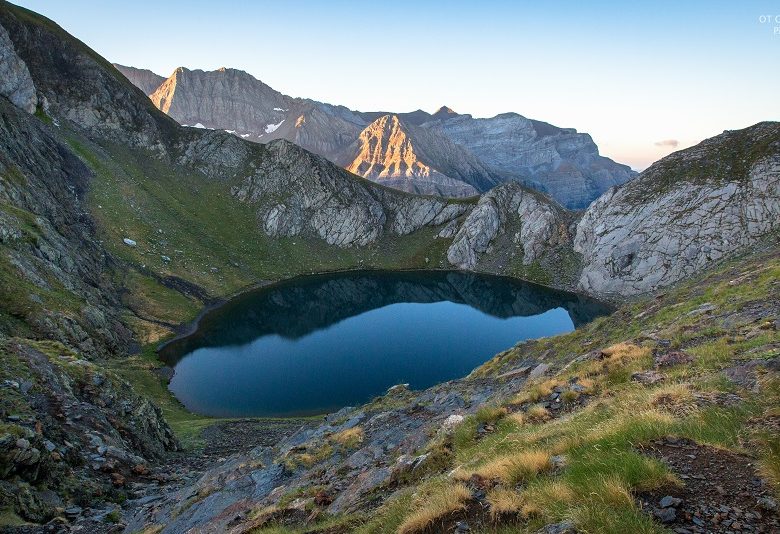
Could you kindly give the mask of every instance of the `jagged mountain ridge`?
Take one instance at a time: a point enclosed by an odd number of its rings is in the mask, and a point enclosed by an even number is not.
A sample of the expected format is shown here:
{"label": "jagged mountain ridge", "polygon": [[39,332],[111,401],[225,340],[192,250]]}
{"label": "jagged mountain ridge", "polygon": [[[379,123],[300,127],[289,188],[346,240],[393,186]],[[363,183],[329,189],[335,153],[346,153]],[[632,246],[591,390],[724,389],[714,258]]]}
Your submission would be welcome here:
{"label": "jagged mountain ridge", "polygon": [[[576,209],[583,208],[611,186],[623,183],[635,175],[631,169],[600,155],[590,136],[510,113],[484,119],[459,114],[444,106],[433,115],[421,110],[408,113],[378,112],[359,112],[310,100],[291,98],[275,91],[243,71],[225,69],[209,72],[179,68],[150,96],[157,106],[183,124],[226,130],[255,142],[284,138],[292,141],[370,179],[409,191],[454,196],[465,196],[484,191],[501,182],[518,181],[549,194],[564,206]],[[413,149],[383,141],[368,149],[369,139],[377,139],[377,121],[386,121],[383,117],[402,124]],[[425,167],[409,173],[409,165],[391,165],[400,151]],[[145,80],[130,72],[130,80],[137,84],[145,84]],[[375,168],[378,161],[384,162],[381,170]]]}

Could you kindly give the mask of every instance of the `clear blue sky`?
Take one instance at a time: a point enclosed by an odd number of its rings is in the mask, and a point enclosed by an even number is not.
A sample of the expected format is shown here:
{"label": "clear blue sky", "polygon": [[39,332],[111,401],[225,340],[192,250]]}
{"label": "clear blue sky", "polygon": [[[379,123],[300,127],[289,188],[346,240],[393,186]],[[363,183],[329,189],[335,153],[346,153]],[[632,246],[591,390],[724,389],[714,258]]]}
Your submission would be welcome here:
{"label": "clear blue sky", "polygon": [[[340,104],[362,110],[410,111],[419,108],[432,111],[443,105],[481,117],[508,111],[591,133],[604,154],[640,169],[674,149],[669,144],[657,146],[661,140],[678,140],[680,149],[727,129],[741,128],[762,120],[780,120],[780,3],[776,1],[654,1],[641,5],[631,2],[532,1],[351,1],[341,0],[209,1],[21,0],[20,4],[48,16],[111,61],[151,69],[167,77],[176,66],[209,69],[225,66],[243,69],[284,93]],[[773,22],[761,23],[761,15],[770,15]]]}

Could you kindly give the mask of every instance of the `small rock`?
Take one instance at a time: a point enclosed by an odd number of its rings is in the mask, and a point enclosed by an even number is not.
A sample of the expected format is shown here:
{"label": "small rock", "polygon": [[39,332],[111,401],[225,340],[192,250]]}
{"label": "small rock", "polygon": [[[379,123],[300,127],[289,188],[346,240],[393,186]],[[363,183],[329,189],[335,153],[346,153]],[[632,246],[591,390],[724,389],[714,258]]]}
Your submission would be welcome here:
{"label": "small rock", "polygon": [[449,432],[459,425],[464,421],[464,416],[457,414],[452,414],[446,418],[442,425],[440,430],[443,432]]}
{"label": "small rock", "polygon": [[470,528],[468,524],[464,521],[458,521],[455,526],[454,532],[459,533],[461,533],[470,532]]}
{"label": "small rock", "polygon": [[572,521],[564,521],[559,523],[549,524],[537,531],[537,534],[576,534],[576,527]]}
{"label": "small rock", "polygon": [[646,385],[653,385],[660,382],[664,380],[664,375],[656,371],[648,370],[649,371],[636,372],[632,374],[632,380],[640,383]]}
{"label": "small rock", "polygon": [[778,504],[775,499],[771,497],[766,496],[758,499],[757,503],[758,507],[766,511],[774,512],[778,510]]}
{"label": "small rock", "polygon": [[27,450],[30,446],[30,442],[26,439],[22,438],[18,438],[15,443],[16,447],[22,450]]}
{"label": "small rock", "polygon": [[704,303],[697,308],[685,314],[689,316],[699,315],[704,313],[708,313],[715,310],[717,308],[714,304],[710,303]]}
{"label": "small rock", "polygon": [[660,500],[659,504],[661,508],[676,507],[682,503],[682,499],[671,496],[665,496]]}
{"label": "small rock", "polygon": [[56,445],[52,442],[48,440],[44,440],[44,446],[48,452],[52,452],[56,449]]}
{"label": "small rock", "polygon": [[318,506],[328,506],[333,502],[333,498],[324,491],[320,490],[315,494],[314,499],[314,503]]}
{"label": "small rock", "polygon": [[682,351],[670,351],[655,357],[654,362],[656,367],[668,367],[685,363],[689,363],[693,361],[692,356]]}
{"label": "small rock", "polygon": [[672,507],[667,508],[663,508],[655,511],[654,514],[660,522],[665,523],[673,523],[676,519],[676,509]]}
{"label": "small rock", "polygon": [[143,464],[136,464],[133,468],[133,473],[136,475],[141,476],[145,476],[149,474],[149,470],[147,466]]}
{"label": "small rock", "polygon": [[548,370],[550,366],[544,363],[540,363],[535,367],[531,371],[528,376],[528,379],[531,380],[543,376]]}
{"label": "small rock", "polygon": [[81,507],[77,506],[71,506],[73,507],[69,507],[64,510],[65,515],[69,518],[75,518],[81,515],[83,511]]}
{"label": "small rock", "polygon": [[137,242],[135,240],[128,238],[124,238],[123,241],[125,244],[131,247],[135,247],[137,246]]}

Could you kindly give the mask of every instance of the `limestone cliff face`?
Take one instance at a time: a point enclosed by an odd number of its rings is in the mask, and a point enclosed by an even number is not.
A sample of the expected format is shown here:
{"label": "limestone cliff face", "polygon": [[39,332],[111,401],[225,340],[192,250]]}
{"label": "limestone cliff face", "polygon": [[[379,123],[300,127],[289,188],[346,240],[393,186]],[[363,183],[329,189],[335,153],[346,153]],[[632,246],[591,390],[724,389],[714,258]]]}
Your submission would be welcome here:
{"label": "limestone cliff face", "polygon": [[475,157],[455,146],[445,138],[434,136],[427,131],[410,124],[405,124],[397,115],[384,115],[367,126],[360,134],[356,143],[347,149],[347,153],[356,153],[355,158],[345,167],[351,172],[384,184],[411,192],[430,193],[453,197],[474,196],[478,194],[477,186],[484,190],[497,182]]}
{"label": "limestone cliff face", "polygon": [[569,237],[562,208],[544,197],[513,183],[503,185],[495,188],[481,197],[477,205],[465,220],[455,236],[446,256],[450,263],[463,269],[472,269],[477,266],[480,257],[490,249],[491,244],[500,232],[514,231],[513,242],[522,255],[522,263],[527,266],[543,255],[546,250],[568,241]]}
{"label": "limestone cliff face", "polygon": [[[464,196],[486,191],[498,183],[520,181],[533,188],[546,192],[565,207],[581,209],[610,187],[623,183],[636,174],[627,167],[601,156],[590,136],[509,113],[486,119],[475,119],[444,107],[432,115],[421,110],[409,113],[362,112],[310,100],[291,98],[276,91],[244,72],[229,68],[208,72],[179,68],[150,96],[155,105],[182,124],[226,130],[251,141],[265,143],[278,139],[286,139],[325,157],[359,175],[405,191],[444,196]],[[147,87],[145,79],[129,76],[141,88]]]}
{"label": "limestone cliff face", "polygon": [[573,129],[560,128],[541,122],[528,119],[515,113],[506,113],[490,118],[475,119],[471,116],[448,113],[424,125],[428,129],[439,132],[475,155],[492,171],[505,180],[518,180],[534,188],[545,192],[565,207],[571,209],[581,209],[612,186],[624,183],[636,174],[630,168],[599,155],[597,147],[589,135],[577,132]]}
{"label": "limestone cliff face", "polygon": [[753,243],[765,234],[780,229],[780,123],[761,123],[748,129],[725,133],[686,150],[675,153],[653,165],[635,180],[600,197],[586,212],[577,227],[574,249],[583,255],[584,267],[579,283],[580,289],[593,294],[638,294],[665,286],[705,269],[709,264]]}
{"label": "limestone cliff face", "polygon": [[145,94],[150,95],[167,79],[147,69],[139,69],[134,67],[126,66],[114,63],[114,67],[118,70],[132,83],[144,92]]}

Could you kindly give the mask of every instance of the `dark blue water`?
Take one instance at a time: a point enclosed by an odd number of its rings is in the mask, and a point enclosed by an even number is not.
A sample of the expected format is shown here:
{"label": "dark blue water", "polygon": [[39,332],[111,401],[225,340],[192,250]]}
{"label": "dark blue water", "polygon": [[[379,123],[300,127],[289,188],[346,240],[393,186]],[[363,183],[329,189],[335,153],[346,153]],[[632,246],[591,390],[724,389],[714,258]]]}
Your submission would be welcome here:
{"label": "dark blue water", "polygon": [[396,384],[407,383],[415,390],[465,375],[497,353],[523,340],[564,333],[608,310],[593,300],[505,278],[454,272],[361,272],[305,277],[246,294],[203,317],[196,334],[167,346],[160,355],[176,369],[169,387],[176,397],[193,412],[216,416],[290,416],[318,414],[365,402]]}

